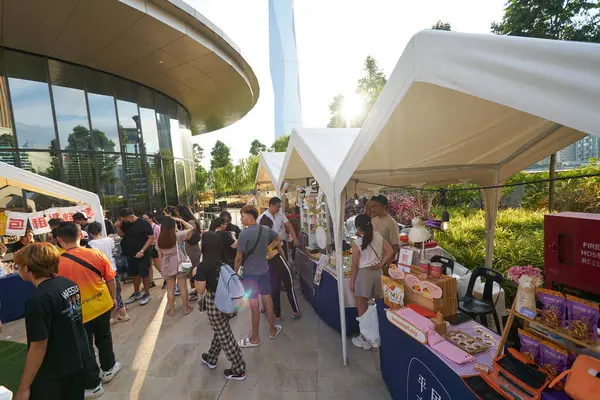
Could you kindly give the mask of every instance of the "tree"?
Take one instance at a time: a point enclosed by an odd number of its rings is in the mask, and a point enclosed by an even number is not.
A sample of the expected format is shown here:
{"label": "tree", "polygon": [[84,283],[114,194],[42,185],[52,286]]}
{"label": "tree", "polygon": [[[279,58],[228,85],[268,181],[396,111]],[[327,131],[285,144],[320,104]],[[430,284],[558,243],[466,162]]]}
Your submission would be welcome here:
{"label": "tree", "polygon": [[432,27],[431,29],[436,30],[451,31],[451,26],[449,22],[438,20]]}
{"label": "tree", "polygon": [[218,140],[211,151],[211,169],[223,168],[231,164],[230,149],[229,147],[225,145],[222,141]]}
{"label": "tree", "polygon": [[199,144],[195,143],[193,145],[193,156],[196,166],[199,166],[204,158],[204,150]]}
{"label": "tree", "polygon": [[261,141],[254,139],[256,140],[252,141],[250,151],[250,155],[255,156],[257,156],[266,151],[266,146],[260,142]]}
{"label": "tree", "polygon": [[203,166],[199,165],[197,165],[195,171],[195,175],[196,185],[198,192],[204,192],[207,190],[208,176],[208,172]]}
{"label": "tree", "polygon": [[[492,22],[491,29],[493,33],[505,35],[591,42],[600,42],[600,0],[509,0],[506,5],[504,17],[500,23]],[[551,210],[555,209],[556,188],[556,181],[550,181],[548,188],[548,208]],[[550,158],[549,175],[552,179],[556,174],[556,154],[552,154]]]}
{"label": "tree", "polygon": [[277,138],[272,145],[269,150],[272,152],[285,152],[287,149],[290,137],[289,135],[285,135]]}
{"label": "tree", "polygon": [[[362,110],[349,124],[352,127],[361,127],[384,87],[387,81],[384,73],[373,57],[367,56],[364,62],[364,76],[357,81],[356,93],[364,102]],[[344,102],[344,95],[340,93],[335,96],[329,106],[331,117],[327,127],[346,127],[346,121],[342,113],[342,109]]]}

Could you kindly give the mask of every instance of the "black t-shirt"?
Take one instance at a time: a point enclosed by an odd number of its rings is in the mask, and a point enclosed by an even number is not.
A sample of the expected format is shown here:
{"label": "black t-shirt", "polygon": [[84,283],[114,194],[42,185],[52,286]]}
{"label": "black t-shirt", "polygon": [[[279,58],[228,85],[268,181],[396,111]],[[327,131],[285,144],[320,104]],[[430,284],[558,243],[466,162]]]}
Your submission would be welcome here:
{"label": "black t-shirt", "polygon": [[56,379],[76,373],[83,368],[82,360],[91,355],[83,323],[79,287],[69,279],[62,277],[55,277],[42,282],[28,300],[26,304],[25,320],[28,345],[32,343],[47,340],[47,349],[44,359],[35,379],[41,381]]}
{"label": "black t-shirt", "polygon": [[20,240],[18,241],[13,243],[9,246],[7,246],[11,249],[12,253],[16,253],[24,247],[27,245],[23,244]]}
{"label": "black t-shirt", "polygon": [[135,222],[124,222],[122,226],[126,239],[121,242],[122,249],[126,256],[131,257],[135,257],[136,253],[141,250],[148,239],[149,236],[153,236],[153,230],[151,224],[147,221],[141,218],[137,218]]}
{"label": "black t-shirt", "polygon": [[238,238],[239,240],[241,230],[240,229],[237,225],[233,224],[228,224],[226,230],[228,232],[235,232],[237,240]]}
{"label": "black t-shirt", "polygon": [[221,261],[232,266],[236,256],[237,250],[230,247],[235,243],[235,241],[230,232],[224,231],[218,231],[217,234],[221,243]]}
{"label": "black t-shirt", "polygon": [[112,235],[116,234],[116,230],[113,223],[108,219],[106,219],[104,220],[106,232],[107,235]]}
{"label": "black t-shirt", "polygon": [[213,262],[207,261],[202,261],[197,268],[195,278],[193,278],[197,281],[206,281],[206,287],[209,292],[215,293],[217,288],[219,276],[219,270],[220,264],[214,260]]}

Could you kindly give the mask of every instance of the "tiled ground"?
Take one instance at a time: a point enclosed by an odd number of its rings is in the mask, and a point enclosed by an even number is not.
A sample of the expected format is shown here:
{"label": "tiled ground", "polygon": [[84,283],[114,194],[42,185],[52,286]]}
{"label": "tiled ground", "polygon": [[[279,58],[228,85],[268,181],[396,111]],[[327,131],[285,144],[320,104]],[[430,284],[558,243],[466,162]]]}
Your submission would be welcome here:
{"label": "tiled ground", "polygon": [[[186,317],[182,316],[182,305],[178,303],[178,315],[171,318],[165,314],[166,299],[165,292],[159,288],[163,280],[157,280],[157,287],[152,290],[153,300],[143,307],[135,303],[130,309],[131,321],[113,326],[114,349],[118,360],[122,363],[123,369],[113,381],[105,385],[106,393],[100,398],[104,400],[128,399],[151,400],[155,399],[182,400],[217,399],[305,400],[324,399],[391,399],[379,372],[379,352],[355,349],[349,341],[349,366],[343,367],[341,352],[340,336],[319,319],[310,306],[298,295],[304,316],[297,322],[285,317],[290,315],[289,306],[282,292],[284,308],[283,331],[275,341],[268,338],[265,318],[261,318],[261,333],[262,343],[259,347],[243,350],[247,366],[247,378],[244,382],[226,381],[221,372],[230,365],[222,353],[217,370],[209,370],[200,363],[200,354],[208,349],[212,338],[212,331],[206,315],[201,315],[196,311]],[[232,327],[237,339],[249,333],[251,312],[245,307],[232,321]],[[0,338],[25,342],[24,324],[22,320],[4,325]],[[131,293],[131,285],[123,287],[125,297]]]}

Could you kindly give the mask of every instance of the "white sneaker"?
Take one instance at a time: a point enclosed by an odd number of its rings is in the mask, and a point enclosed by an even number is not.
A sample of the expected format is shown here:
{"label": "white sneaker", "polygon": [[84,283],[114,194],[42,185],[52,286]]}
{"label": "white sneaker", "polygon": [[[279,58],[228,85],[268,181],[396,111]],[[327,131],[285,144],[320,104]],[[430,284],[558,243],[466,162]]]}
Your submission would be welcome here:
{"label": "white sneaker", "polygon": [[101,382],[96,388],[92,389],[87,389],[86,388],[84,397],[85,399],[92,398],[96,398],[101,396],[104,394],[104,390]]}
{"label": "white sneaker", "polygon": [[145,305],[149,303],[151,299],[151,296],[148,294],[144,294],[140,301],[140,305]]}
{"label": "white sneaker", "polygon": [[359,335],[359,336],[353,338],[352,341],[353,345],[359,348],[362,348],[366,350],[370,350],[372,347],[372,345],[361,336],[363,335]]}
{"label": "white sneaker", "polygon": [[106,371],[101,371],[100,376],[101,379],[103,383],[107,383],[111,381],[118,373],[121,369],[121,364],[117,361],[111,369],[112,370]]}

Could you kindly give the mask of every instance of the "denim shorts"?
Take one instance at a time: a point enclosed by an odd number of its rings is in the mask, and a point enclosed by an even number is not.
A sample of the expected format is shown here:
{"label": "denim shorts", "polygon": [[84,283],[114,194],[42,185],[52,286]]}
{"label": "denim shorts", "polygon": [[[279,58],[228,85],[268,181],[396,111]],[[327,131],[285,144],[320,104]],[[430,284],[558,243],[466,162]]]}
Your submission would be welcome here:
{"label": "denim shorts", "polygon": [[268,272],[261,275],[244,275],[243,282],[244,288],[249,299],[257,299],[259,294],[262,295],[270,295],[271,291],[270,276]]}

